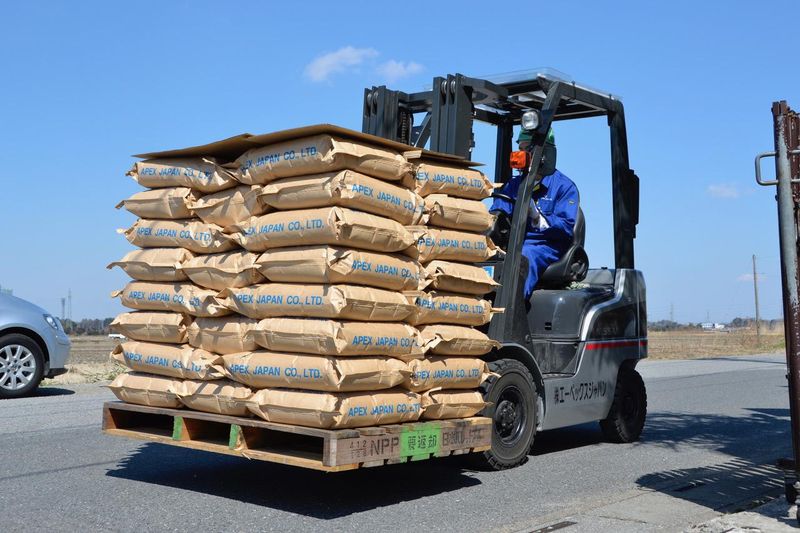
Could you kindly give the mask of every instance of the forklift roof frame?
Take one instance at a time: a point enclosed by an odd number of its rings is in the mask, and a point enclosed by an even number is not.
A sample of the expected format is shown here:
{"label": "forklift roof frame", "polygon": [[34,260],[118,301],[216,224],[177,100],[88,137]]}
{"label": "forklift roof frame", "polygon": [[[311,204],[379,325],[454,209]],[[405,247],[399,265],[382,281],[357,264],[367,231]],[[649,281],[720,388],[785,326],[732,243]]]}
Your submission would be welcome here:
{"label": "forklift roof frame", "polygon": [[[606,116],[610,130],[615,267],[634,269],[634,241],[639,215],[639,179],[629,167],[628,148],[623,103],[617,98],[546,73],[537,73],[528,78],[502,83],[495,83],[458,74],[434,78],[431,90],[415,93],[407,93],[391,90],[385,86],[365,88],[364,95],[362,131],[422,148],[429,143],[429,150],[470,158],[474,140],[472,127],[475,120],[495,125],[497,129],[495,183],[505,182],[511,175],[509,159],[513,144],[513,126],[519,125],[523,112],[534,109],[541,112],[542,122],[533,139],[532,161],[529,176],[535,176],[541,162],[546,133],[554,121]],[[526,179],[519,192],[512,220],[508,250],[521,250],[534,180]],[[509,307],[519,289],[518,271],[521,266],[521,253],[512,253],[507,256],[495,307]],[[511,329],[510,320],[492,320],[493,338],[506,338]],[[426,113],[420,125],[413,126],[413,114]]]}

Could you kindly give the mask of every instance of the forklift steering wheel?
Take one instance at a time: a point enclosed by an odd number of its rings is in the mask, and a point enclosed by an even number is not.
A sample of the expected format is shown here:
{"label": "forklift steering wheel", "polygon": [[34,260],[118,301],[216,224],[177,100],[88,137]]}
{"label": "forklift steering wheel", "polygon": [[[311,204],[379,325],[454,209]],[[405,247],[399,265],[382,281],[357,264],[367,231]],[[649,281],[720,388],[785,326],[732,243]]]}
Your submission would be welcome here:
{"label": "forklift steering wheel", "polygon": [[505,194],[494,192],[491,196],[491,198],[496,199],[494,198],[499,199],[507,201],[512,204],[516,203],[515,202],[515,199]]}

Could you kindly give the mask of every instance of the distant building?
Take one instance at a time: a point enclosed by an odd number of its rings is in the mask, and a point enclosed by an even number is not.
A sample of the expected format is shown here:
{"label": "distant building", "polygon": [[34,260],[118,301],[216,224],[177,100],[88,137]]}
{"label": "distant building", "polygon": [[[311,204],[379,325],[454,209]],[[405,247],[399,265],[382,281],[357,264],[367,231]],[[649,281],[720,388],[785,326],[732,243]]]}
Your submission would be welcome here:
{"label": "distant building", "polygon": [[3,288],[1,285],[0,287],[0,294],[14,295],[13,294],[13,290],[8,288]]}
{"label": "distant building", "polygon": [[701,328],[704,330],[724,330],[726,326],[724,326],[726,325],[721,323],[705,322],[706,323],[701,323]]}

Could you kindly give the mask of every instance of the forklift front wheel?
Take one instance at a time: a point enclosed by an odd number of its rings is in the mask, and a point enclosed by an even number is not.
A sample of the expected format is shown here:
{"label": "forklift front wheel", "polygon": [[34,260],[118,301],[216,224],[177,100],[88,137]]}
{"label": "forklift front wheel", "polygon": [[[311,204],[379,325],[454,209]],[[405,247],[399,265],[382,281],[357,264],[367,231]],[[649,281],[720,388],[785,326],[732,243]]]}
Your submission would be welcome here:
{"label": "forklift front wheel", "polygon": [[533,441],[536,425],[537,390],[532,377],[528,369],[521,362],[510,359],[502,359],[489,364],[490,370],[497,375],[487,379],[481,387],[485,400],[490,403],[483,415],[493,419],[492,448],[481,455],[481,463],[495,470],[508,469],[522,464],[527,461],[527,456]]}
{"label": "forklift front wheel", "polygon": [[639,373],[634,368],[622,367],[619,371],[612,405],[606,419],[600,421],[602,432],[607,441],[618,443],[630,443],[638,440],[642,432],[645,423],[647,408],[647,397],[645,385]]}

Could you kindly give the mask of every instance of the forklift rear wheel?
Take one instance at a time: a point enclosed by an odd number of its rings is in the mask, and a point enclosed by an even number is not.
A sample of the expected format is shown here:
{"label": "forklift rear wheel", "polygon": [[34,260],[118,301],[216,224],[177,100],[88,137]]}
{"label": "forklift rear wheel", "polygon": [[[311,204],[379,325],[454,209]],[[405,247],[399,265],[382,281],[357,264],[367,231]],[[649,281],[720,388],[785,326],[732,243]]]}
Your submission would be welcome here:
{"label": "forklift rear wheel", "polygon": [[617,443],[630,443],[638,440],[642,432],[646,418],[647,404],[647,396],[644,383],[639,373],[633,368],[622,367],[619,371],[614,398],[608,417],[600,422],[601,429],[606,440]]}
{"label": "forklift rear wheel", "polygon": [[485,400],[490,403],[483,415],[493,419],[492,445],[490,450],[482,453],[478,458],[483,466],[487,466],[495,470],[508,469],[525,463],[533,441],[537,421],[536,416],[537,394],[536,387],[529,371],[521,362],[510,359],[502,359],[489,364],[490,370],[497,375],[487,379],[481,387]]}

